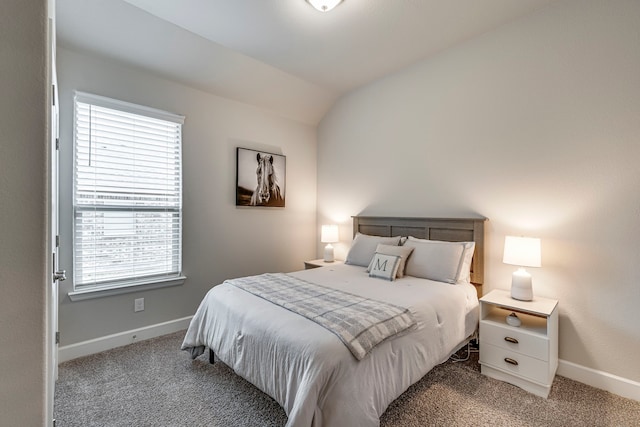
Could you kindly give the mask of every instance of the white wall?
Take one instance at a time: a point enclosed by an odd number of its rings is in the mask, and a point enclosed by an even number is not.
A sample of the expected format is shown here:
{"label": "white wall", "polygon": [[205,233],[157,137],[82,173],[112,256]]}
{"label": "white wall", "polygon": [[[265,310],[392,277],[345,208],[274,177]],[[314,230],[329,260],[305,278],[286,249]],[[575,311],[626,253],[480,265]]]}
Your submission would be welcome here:
{"label": "white wall", "polygon": [[47,1],[4,0],[0,6],[0,75],[2,79],[2,94],[0,98],[0,228],[2,235],[0,242],[0,287],[2,294],[0,301],[0,424],[10,426],[42,426],[52,413],[48,402],[53,398],[47,395],[48,383],[46,326],[47,306],[47,279],[50,266],[47,245],[47,156],[48,96],[50,92],[47,63]]}
{"label": "white wall", "polygon": [[501,264],[504,236],[513,233],[542,237],[543,268],[533,270],[535,294],[560,299],[560,358],[573,363],[640,382],[640,309],[640,277],[638,244],[640,235],[640,2],[634,0],[573,0],[559,2],[350,94],[339,101],[320,124],[318,136],[318,223],[341,222],[343,242],[336,253],[343,257],[351,234],[349,216],[361,213],[418,216],[462,216],[473,214],[488,217],[485,292],[495,288],[509,289],[512,267]]}
{"label": "white wall", "polygon": [[[59,320],[63,346],[193,315],[201,299],[210,287],[228,278],[271,271],[291,271],[303,268],[303,260],[314,257],[316,240],[316,132],[314,128],[257,108],[215,96],[106,60],[58,48],[58,72],[60,85],[61,123],[61,213],[62,267],[72,276],[72,135],[73,90],[79,90],[161,109],[186,116],[183,132],[183,213],[183,270],[188,278],[183,286],[73,302],[66,295],[72,288],[72,279],[61,284]],[[286,208],[235,208],[235,150],[237,146],[283,153],[287,159],[286,182]],[[145,312],[134,313],[132,301],[139,297],[145,297]]]}

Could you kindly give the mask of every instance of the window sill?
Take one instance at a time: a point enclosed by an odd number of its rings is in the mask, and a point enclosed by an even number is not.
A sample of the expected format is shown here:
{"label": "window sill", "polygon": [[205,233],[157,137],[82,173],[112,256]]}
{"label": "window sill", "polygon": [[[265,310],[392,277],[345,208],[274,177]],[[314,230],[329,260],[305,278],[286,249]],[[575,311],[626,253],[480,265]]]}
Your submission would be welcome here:
{"label": "window sill", "polygon": [[152,282],[144,282],[121,285],[116,287],[112,286],[108,287],[93,287],[89,289],[75,290],[67,294],[72,301],[79,301],[123,294],[162,288],[182,285],[186,279],[186,276],[179,276],[161,280],[155,280]]}

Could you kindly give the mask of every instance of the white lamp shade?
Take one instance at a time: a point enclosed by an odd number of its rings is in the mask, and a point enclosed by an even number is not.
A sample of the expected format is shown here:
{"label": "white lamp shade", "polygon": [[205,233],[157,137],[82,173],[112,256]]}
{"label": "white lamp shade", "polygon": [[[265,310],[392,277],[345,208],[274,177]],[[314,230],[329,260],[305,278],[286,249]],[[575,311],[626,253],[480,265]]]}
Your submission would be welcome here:
{"label": "white lamp shade", "polygon": [[307,0],[314,8],[318,10],[323,12],[327,12],[331,10],[337,6],[343,0]]}
{"label": "white lamp shade", "polygon": [[[524,267],[541,267],[541,246],[540,239],[536,238],[506,236],[503,257],[503,263]],[[523,268],[519,268],[512,276],[511,294],[512,298],[525,301],[531,301],[533,297],[532,280],[531,275]]]}
{"label": "white lamp shade", "polygon": [[525,267],[541,267],[541,240],[538,238],[507,236],[506,235],[503,258],[503,263],[513,265]]}
{"label": "white lamp shade", "polygon": [[323,225],[321,229],[321,243],[335,243],[339,242],[338,227],[337,225]]}
{"label": "white lamp shade", "polygon": [[334,251],[333,247],[330,243],[335,243],[339,241],[338,229],[338,225],[323,225],[321,229],[321,243],[328,243],[324,250],[324,262],[334,262]]}

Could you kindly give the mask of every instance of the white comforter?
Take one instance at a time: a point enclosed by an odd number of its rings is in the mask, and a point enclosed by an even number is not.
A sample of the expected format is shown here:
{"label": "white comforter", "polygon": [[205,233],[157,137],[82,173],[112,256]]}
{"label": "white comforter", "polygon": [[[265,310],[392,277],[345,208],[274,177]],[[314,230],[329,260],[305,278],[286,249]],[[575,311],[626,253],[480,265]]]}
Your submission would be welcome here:
{"label": "white comforter", "polygon": [[410,308],[419,323],[415,330],[380,344],[363,360],[358,361],[335,335],[314,322],[235,287],[225,284],[213,287],[202,301],[190,325],[182,345],[183,350],[205,345],[212,349],[220,359],[237,373],[274,398],[287,411],[289,427],[328,426],[378,426],[380,417],[390,403],[437,364],[444,362],[475,329],[478,319],[478,302],[473,285],[453,285],[406,276],[393,282],[369,278],[363,267],[336,265],[290,273],[309,281]]}

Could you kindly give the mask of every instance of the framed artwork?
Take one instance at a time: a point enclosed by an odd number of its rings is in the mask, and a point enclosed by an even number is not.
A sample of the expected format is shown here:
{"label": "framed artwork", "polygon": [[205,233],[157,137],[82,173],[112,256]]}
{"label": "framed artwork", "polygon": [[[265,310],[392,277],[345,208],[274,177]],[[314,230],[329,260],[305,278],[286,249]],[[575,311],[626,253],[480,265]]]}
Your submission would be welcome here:
{"label": "framed artwork", "polygon": [[285,207],[286,164],[286,157],[282,155],[238,147],[236,158],[236,206]]}

